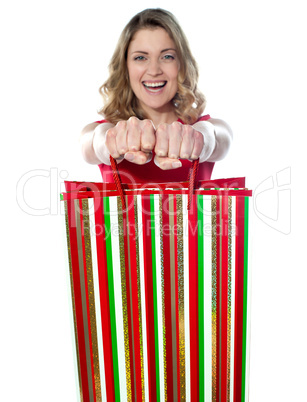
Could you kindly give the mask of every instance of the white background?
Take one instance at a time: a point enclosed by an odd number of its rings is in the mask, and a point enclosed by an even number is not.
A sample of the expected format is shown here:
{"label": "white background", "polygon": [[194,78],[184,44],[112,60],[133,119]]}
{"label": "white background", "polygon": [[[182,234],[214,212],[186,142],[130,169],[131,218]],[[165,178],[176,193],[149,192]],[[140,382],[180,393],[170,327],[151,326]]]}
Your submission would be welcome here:
{"label": "white background", "polygon": [[64,222],[59,199],[63,178],[71,180],[100,180],[98,168],[86,164],[81,157],[78,144],[79,133],[84,125],[98,118],[97,111],[101,105],[98,90],[107,75],[107,66],[122,28],[135,13],[145,8],[162,6],[176,15],[188,37],[201,71],[200,87],[207,97],[207,114],[227,120],[234,132],[233,146],[225,160],[216,164],[212,178],[246,176],[248,187],[255,191],[251,205],[251,232],[252,308],[250,382],[250,402],[305,401],[306,359],[306,220],[306,187],[304,172],[306,125],[306,22],[303,1],[192,1],[179,3],[169,0],[161,2],[137,1],[120,3],[91,0],[13,1],[2,3],[0,11],[1,67],[1,252],[0,299],[1,304],[0,381],[0,401],[63,402],[77,401],[69,309],[66,244]]}

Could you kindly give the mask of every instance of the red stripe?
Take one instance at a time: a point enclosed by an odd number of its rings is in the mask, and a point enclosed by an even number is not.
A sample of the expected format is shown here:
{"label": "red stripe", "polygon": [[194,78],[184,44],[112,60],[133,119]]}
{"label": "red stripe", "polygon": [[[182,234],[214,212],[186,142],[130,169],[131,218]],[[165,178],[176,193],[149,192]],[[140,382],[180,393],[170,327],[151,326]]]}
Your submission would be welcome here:
{"label": "red stripe", "polygon": [[227,350],[228,342],[228,338],[227,334],[228,330],[228,197],[223,195],[222,200],[221,210],[222,216],[222,223],[220,236],[221,236],[222,255],[221,270],[221,352],[221,402],[227,402],[227,396],[228,358],[228,348]]}
{"label": "red stripe", "polygon": [[80,281],[78,251],[77,235],[76,226],[75,213],[74,200],[67,202],[68,222],[69,227],[70,249],[71,256],[72,274],[74,297],[75,312],[76,316],[77,337],[79,357],[80,380],[81,384],[83,398],[85,402],[89,401],[89,388],[87,372],[86,355],[85,345],[84,328],[82,309],[81,286]]}
{"label": "red stripe", "polygon": [[140,322],[139,316],[138,293],[137,261],[136,240],[137,233],[136,231],[134,207],[134,196],[129,195],[127,198],[129,229],[128,227],[129,245],[130,262],[131,276],[131,296],[133,316],[134,356],[135,365],[136,387],[136,393],[137,401],[142,401],[142,378],[141,361],[140,338],[139,328]]}
{"label": "red stripe", "polygon": [[237,197],[236,208],[236,261],[235,286],[235,319],[234,342],[234,401],[241,401],[242,395],[242,352],[243,330],[243,298],[244,276],[244,210],[245,208],[244,197]]}
{"label": "red stripe", "polygon": [[180,402],[180,394],[181,390],[180,381],[180,363],[179,340],[179,297],[178,292],[179,288],[178,281],[178,237],[177,214],[177,209],[176,196],[174,196],[174,229],[175,261],[175,294],[176,302],[175,300],[176,312],[176,342],[177,364],[177,388],[178,402]]}
{"label": "red stripe", "polygon": [[127,209],[123,213],[123,231],[124,243],[125,265],[126,292],[127,300],[128,326],[129,340],[130,372],[131,384],[132,400],[135,401],[136,399],[135,376],[134,365],[133,342],[133,335],[132,337],[133,331],[132,327],[133,319],[133,315],[131,309],[132,304],[131,297],[130,283],[129,266],[129,257],[128,236],[129,234],[127,230],[128,224],[128,218]]}
{"label": "red stripe", "polygon": [[146,313],[147,335],[148,370],[149,394],[149,401],[156,401],[157,397],[156,390],[156,373],[155,350],[155,335],[154,318],[153,291],[152,252],[151,226],[155,223],[151,221],[150,210],[150,196],[144,196],[142,199],[142,206],[143,238],[144,260],[144,270],[145,292]]}
{"label": "red stripe", "polygon": [[[81,199],[106,197],[117,196],[121,195],[117,190],[103,191],[92,192],[94,191],[86,191],[66,193],[63,194],[63,200],[67,200],[80,198]],[[135,195],[143,195],[162,194],[166,195],[175,194],[180,194],[184,195],[188,194],[188,190],[185,190],[180,188],[178,189],[152,190],[152,189],[145,190],[139,189],[129,193]],[[199,190],[194,190],[194,195],[213,195],[220,196],[221,192],[225,192],[226,190],[211,190],[201,189]],[[252,196],[252,190],[235,190],[231,189],[227,191],[228,196]]]}
{"label": "red stripe", "polygon": [[[85,182],[69,181],[65,181],[65,188],[67,192],[76,191],[95,191],[116,190],[117,188],[115,183],[104,183]],[[239,189],[245,188],[245,177],[240,177],[238,178],[223,179],[207,180],[199,180],[197,184],[199,188],[241,188]],[[143,190],[147,188],[151,189],[153,188],[157,188],[161,190],[167,188],[173,188],[180,189],[187,188],[187,181],[182,182],[146,183],[122,183],[123,189],[141,189]]]}
{"label": "red stripe", "polygon": [[88,281],[87,275],[86,254],[85,249],[84,228],[83,211],[82,204],[82,200],[79,200],[80,219],[81,231],[82,245],[83,265],[83,269],[84,273],[86,301],[87,319],[87,325],[89,337],[90,356],[91,366],[90,364],[91,370],[91,379],[92,383],[88,385],[91,386],[93,391],[94,401],[95,402],[96,402],[96,392],[95,388],[94,369],[93,355],[92,344],[91,330],[90,317],[89,298],[88,291],[88,285],[87,287]]}
{"label": "red stripe", "polygon": [[104,359],[105,369],[106,394],[108,401],[115,401],[114,376],[113,363],[110,316],[109,295],[108,283],[107,260],[105,240],[105,229],[103,215],[103,199],[94,199],[95,213],[96,237],[97,255],[98,273],[99,279],[100,299],[101,317],[103,340]]}
{"label": "red stripe", "polygon": [[221,260],[220,256],[221,252],[220,236],[221,232],[220,223],[220,214],[221,214],[220,210],[221,206],[220,205],[220,200],[218,196],[216,199],[216,401],[220,401],[220,385],[221,381],[220,374],[221,349],[220,345],[221,323],[221,290],[220,286],[221,276],[221,272],[220,268]]}
{"label": "red stripe", "polygon": [[198,223],[197,214],[197,197],[192,194],[191,207],[188,214],[189,232],[189,283],[190,305],[190,345],[191,383],[191,401],[199,402],[199,339],[198,316],[198,231],[197,227]]}
{"label": "red stripe", "polygon": [[162,197],[162,209],[163,253],[164,277],[164,284],[165,306],[165,327],[166,349],[166,362],[167,400],[174,401],[173,378],[173,361],[172,338],[172,329],[171,300],[171,283],[170,260],[170,236],[169,229],[170,231],[169,220],[169,197],[164,195]]}

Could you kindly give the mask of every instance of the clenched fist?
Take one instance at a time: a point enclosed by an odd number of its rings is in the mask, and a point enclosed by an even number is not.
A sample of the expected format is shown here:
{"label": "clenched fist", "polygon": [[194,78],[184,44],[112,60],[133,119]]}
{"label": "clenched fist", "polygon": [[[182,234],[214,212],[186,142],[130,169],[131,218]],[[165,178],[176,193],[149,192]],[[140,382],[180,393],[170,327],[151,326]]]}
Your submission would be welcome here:
{"label": "clenched fist", "polygon": [[119,122],[113,127],[106,132],[106,141],[105,143],[111,156],[115,159],[124,158],[131,162],[141,165],[151,160],[152,156],[152,152],[155,146],[156,139],[155,134],[155,129],[151,120],[140,120],[136,117],[132,117],[128,120]]}
{"label": "clenched fist", "polygon": [[155,158],[155,162],[161,169],[166,170],[181,167],[181,163],[179,159],[184,159],[195,160],[199,158],[204,146],[204,139],[202,134],[189,125],[184,125],[179,122],[175,122],[171,124],[160,124],[156,131]]}

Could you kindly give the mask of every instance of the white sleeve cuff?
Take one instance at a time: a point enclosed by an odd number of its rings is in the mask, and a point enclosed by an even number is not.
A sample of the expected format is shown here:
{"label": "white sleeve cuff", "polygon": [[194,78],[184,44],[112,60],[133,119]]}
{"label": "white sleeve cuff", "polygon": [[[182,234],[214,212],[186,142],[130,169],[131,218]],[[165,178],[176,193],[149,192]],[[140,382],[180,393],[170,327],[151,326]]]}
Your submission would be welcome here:
{"label": "white sleeve cuff", "polygon": [[93,144],[93,148],[96,155],[98,157],[102,164],[108,165],[112,164],[110,162],[110,154],[105,144],[106,134],[106,133],[110,128],[115,127],[110,123],[102,123],[100,126],[96,127],[95,132],[94,130]]}
{"label": "white sleeve cuff", "polygon": [[204,145],[201,153],[199,157],[199,162],[201,163],[209,159],[210,155],[211,156],[215,149],[216,145],[216,137],[215,132],[214,125],[208,121],[199,121],[199,122],[194,123],[193,128],[200,132],[203,136],[204,140]]}

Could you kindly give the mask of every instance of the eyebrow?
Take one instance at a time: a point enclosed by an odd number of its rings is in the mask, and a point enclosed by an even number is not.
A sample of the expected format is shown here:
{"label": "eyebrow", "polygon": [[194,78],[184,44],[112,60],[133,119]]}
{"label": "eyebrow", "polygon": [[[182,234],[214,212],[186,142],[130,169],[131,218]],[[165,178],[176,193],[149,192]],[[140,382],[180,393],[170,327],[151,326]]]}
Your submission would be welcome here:
{"label": "eyebrow", "polygon": [[[176,52],[176,49],[172,48],[169,48],[165,49],[161,50],[160,54],[161,53],[163,53],[171,50]],[[135,51],[133,52],[132,53],[132,54],[137,53],[139,53],[147,55],[149,53],[145,51]]]}

